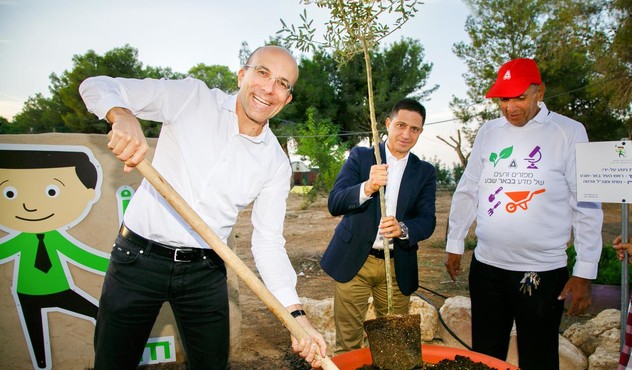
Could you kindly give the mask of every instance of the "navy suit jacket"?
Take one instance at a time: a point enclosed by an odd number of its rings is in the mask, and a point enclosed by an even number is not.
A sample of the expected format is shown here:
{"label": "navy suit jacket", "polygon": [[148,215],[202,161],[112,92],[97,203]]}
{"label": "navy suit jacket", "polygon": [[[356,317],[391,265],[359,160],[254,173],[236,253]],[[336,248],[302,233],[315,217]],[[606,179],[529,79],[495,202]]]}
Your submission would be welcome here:
{"label": "navy suit jacket", "polygon": [[[376,237],[381,216],[379,192],[373,193],[372,198],[360,205],[359,201],[360,187],[369,178],[370,168],[376,161],[373,148],[355,147],[351,151],[338,176],[328,198],[328,209],[333,216],[343,215],[327,248],[321,259],[321,265],[324,271],[338,282],[348,282],[356,275],[367,259]],[[396,211],[397,220],[405,223],[409,230],[409,239],[403,241],[395,237],[393,255],[397,282],[401,292],[407,296],[418,289],[418,269],[417,258],[418,242],[431,237],[436,225],[435,207],[436,189],[436,172],[433,165],[420,159],[415,155],[410,153],[400,186]],[[384,143],[380,143],[381,158],[385,161]]]}

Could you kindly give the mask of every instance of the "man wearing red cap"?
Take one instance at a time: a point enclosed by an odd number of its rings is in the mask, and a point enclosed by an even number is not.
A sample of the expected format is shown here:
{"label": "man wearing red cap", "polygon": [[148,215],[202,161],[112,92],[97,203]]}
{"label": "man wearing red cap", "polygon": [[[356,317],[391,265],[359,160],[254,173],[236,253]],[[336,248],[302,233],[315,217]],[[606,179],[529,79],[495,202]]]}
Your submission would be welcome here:
{"label": "man wearing red cap", "polygon": [[[449,222],[446,268],[453,280],[459,276],[461,257],[464,251],[464,240],[471,225],[476,220],[477,246],[474,251],[469,274],[469,285],[472,309],[472,350],[506,360],[512,324],[516,323],[519,363],[520,369],[559,369],[559,328],[564,307],[564,299],[569,295],[571,299],[568,315],[581,314],[590,304],[591,279],[595,279],[602,246],[601,231],[603,215],[599,203],[577,202],[575,144],[588,141],[585,129],[581,123],[550,111],[542,101],[545,91],[537,65],[532,59],[521,58],[509,61],[500,68],[496,81],[487,94],[486,98],[498,98],[503,117],[486,122],[478,131],[469,162],[453,196]],[[572,229],[574,233],[574,245],[577,255],[572,277],[568,276],[566,251]]]}

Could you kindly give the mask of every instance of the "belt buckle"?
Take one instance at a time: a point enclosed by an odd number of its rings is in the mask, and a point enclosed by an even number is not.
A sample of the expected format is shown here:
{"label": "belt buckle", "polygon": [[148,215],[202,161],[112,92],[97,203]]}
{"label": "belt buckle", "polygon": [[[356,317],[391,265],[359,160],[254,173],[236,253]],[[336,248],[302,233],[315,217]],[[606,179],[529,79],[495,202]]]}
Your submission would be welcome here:
{"label": "belt buckle", "polygon": [[178,253],[180,252],[184,253],[186,252],[190,252],[193,250],[190,248],[175,248],[174,251],[173,261],[176,262],[190,262],[193,260],[191,259],[187,259],[189,260],[183,259],[179,259],[178,257]]}

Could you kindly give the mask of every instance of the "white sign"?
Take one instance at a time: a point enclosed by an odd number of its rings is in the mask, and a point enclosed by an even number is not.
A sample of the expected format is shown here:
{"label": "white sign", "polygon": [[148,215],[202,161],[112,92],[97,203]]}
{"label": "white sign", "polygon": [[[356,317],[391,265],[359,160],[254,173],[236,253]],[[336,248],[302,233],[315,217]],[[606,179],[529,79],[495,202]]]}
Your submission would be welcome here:
{"label": "white sign", "polygon": [[166,336],[160,337],[149,338],[144,350],[141,361],[139,365],[163,363],[176,361],[175,343],[174,336]]}
{"label": "white sign", "polygon": [[578,201],[583,201],[609,203],[632,203],[632,141],[624,140],[620,141],[581,143],[576,145],[577,174],[577,195]]}

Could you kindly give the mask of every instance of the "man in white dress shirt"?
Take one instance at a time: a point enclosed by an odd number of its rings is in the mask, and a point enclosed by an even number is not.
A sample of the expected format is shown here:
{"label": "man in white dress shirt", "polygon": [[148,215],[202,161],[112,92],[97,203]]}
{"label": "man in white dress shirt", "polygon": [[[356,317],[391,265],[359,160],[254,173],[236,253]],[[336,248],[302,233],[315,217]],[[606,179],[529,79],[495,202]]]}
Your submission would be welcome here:
{"label": "man in white dress shirt", "polygon": [[[234,96],[217,89],[210,89],[201,81],[190,78],[182,80],[126,79],[101,76],[87,79],[80,85],[80,93],[89,111],[110,122],[112,130],[108,147],[123,163],[127,173],[145,158],[148,146],[137,118],[162,122],[162,128],[152,164],[225,243],[240,211],[253,202],[252,222],[253,226],[252,251],[259,271],[267,287],[309,333],[311,337],[298,341],[292,337],[292,348],[315,367],[321,366],[315,355],[325,356],[326,346],[322,335],[314,330],[301,307],[295,287],[296,274],[285,251],[285,241],[282,234],[291,174],[290,162],[269,127],[268,120],[282,110],[292,99],[292,87],[298,79],[298,67],[292,55],[283,47],[268,46],[256,49],[238,73],[239,92]],[[222,260],[191,228],[145,179],[126,209],[123,226],[115,242],[101,297],[95,335],[95,369],[136,369],[151,329],[163,302],[169,302],[173,310],[187,358],[187,369],[226,369],[228,365],[229,339],[228,303],[225,266]]]}

